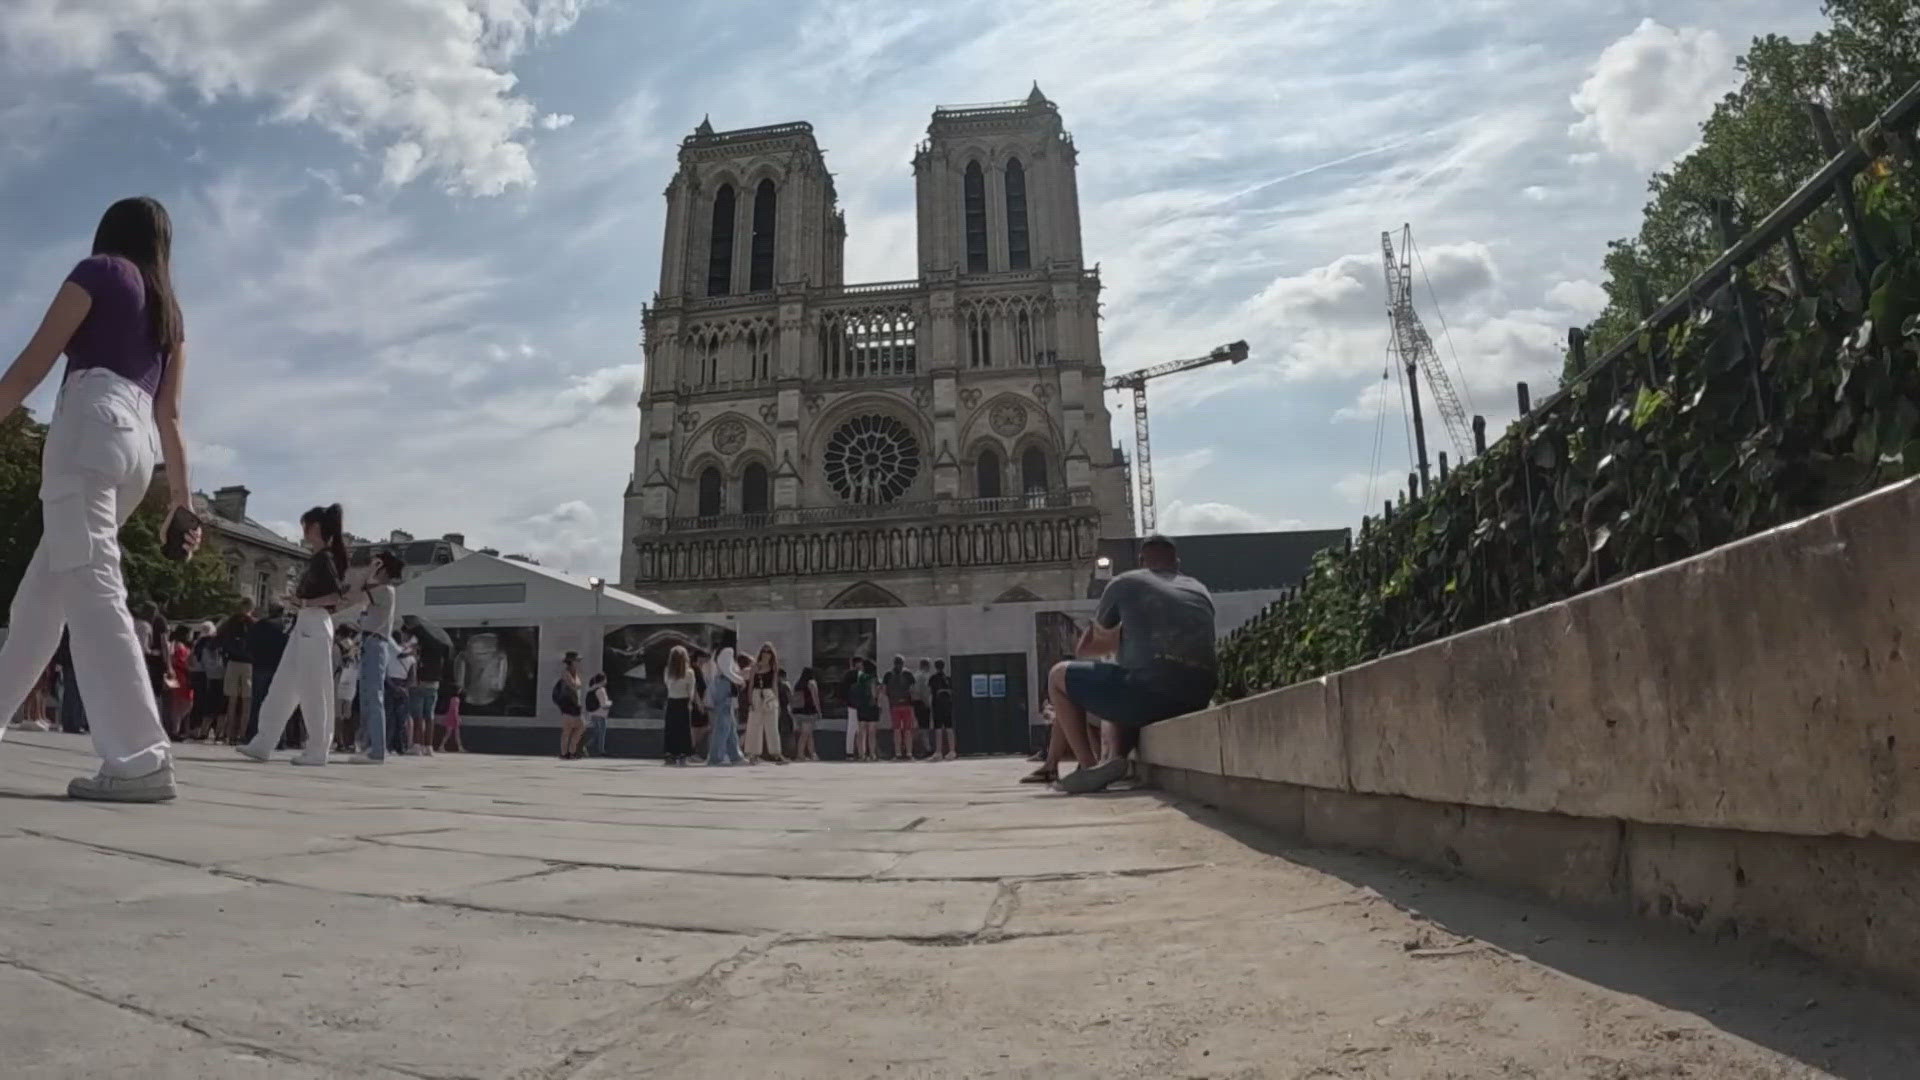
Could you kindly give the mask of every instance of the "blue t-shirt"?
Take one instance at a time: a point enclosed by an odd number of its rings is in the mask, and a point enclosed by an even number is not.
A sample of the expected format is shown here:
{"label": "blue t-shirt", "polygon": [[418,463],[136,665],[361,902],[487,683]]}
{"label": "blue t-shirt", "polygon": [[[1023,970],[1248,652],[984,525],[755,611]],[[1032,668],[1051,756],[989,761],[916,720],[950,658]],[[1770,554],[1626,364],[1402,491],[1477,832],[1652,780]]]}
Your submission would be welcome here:
{"label": "blue t-shirt", "polygon": [[66,279],[86,291],[91,301],[88,312],[66,347],[69,375],[76,371],[95,368],[110,370],[153,394],[157,392],[165,362],[150,327],[143,274],[130,260],[114,255],[94,255],[78,263]]}

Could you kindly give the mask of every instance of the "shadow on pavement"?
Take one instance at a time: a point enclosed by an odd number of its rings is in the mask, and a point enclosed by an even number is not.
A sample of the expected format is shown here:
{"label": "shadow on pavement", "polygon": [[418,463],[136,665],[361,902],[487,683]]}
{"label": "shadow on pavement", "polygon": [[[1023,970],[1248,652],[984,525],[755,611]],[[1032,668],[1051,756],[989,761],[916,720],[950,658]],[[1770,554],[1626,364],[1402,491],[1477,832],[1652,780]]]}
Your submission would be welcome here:
{"label": "shadow on pavement", "polygon": [[1159,799],[1196,821],[1253,849],[1369,889],[1456,935],[1483,941],[1579,980],[1698,1016],[1720,1029],[1846,1080],[1905,1080],[1920,1075],[1920,999],[1861,979],[1780,946],[1706,939],[1667,924],[1632,918],[1624,913],[1566,904],[1381,856],[1302,846],[1226,815],[1209,805],[1157,792]]}

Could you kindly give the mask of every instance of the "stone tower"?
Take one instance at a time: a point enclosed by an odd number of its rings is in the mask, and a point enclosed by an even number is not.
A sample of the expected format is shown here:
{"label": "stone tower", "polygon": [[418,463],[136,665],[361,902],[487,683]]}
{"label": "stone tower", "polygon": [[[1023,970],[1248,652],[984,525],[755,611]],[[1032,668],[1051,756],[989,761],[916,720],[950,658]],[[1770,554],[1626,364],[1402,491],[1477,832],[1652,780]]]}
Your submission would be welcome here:
{"label": "stone tower", "polygon": [[1022,102],[938,109],[914,158],[918,203],[918,277],[909,281],[844,284],[845,224],[811,126],[800,122],[717,133],[706,121],[681,143],[679,170],[669,185],[660,288],[644,316],[646,371],[640,434],[626,500],[622,581],[686,611],[851,607],[1068,598],[1085,594],[1098,538],[1130,533],[1123,466],[1111,444],[1097,331],[1099,277],[1082,264],[1073,145],[1054,106],[1037,88]]}

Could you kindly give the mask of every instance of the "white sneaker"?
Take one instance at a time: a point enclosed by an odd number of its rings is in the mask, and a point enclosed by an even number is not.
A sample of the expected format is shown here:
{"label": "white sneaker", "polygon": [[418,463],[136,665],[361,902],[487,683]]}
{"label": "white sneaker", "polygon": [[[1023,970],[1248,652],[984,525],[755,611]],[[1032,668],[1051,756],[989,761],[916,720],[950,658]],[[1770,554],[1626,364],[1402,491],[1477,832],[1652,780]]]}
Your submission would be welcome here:
{"label": "white sneaker", "polygon": [[52,724],[44,720],[37,720],[31,722],[28,726],[30,729],[44,732],[53,730]]}
{"label": "white sneaker", "polygon": [[77,777],[71,780],[68,787],[68,797],[83,800],[133,803],[151,803],[173,800],[176,796],[172,766],[168,763],[155,771],[137,777],[113,777],[102,774],[89,777]]}
{"label": "white sneaker", "polygon": [[361,765],[368,764],[383,764],[385,759],[374,758],[366,753],[362,752],[353,754],[347,761],[351,764]]}
{"label": "white sneaker", "polygon": [[270,753],[260,751],[254,748],[251,743],[236,744],[233,749],[237,754],[257,762],[266,762],[270,760]]}
{"label": "white sneaker", "polygon": [[310,757],[303,753],[290,759],[290,764],[297,766],[318,767],[326,766],[329,762],[325,756],[314,758]]}

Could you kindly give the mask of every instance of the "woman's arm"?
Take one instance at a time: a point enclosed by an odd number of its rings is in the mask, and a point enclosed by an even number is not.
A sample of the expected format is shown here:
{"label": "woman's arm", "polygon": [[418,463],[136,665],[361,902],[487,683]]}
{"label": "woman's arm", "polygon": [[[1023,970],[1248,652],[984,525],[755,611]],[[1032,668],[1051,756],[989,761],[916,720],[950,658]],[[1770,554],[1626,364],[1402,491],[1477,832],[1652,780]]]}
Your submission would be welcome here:
{"label": "woman's arm", "polygon": [[184,344],[174,350],[165,366],[154,405],[154,416],[164,458],[172,508],[190,510],[192,506],[189,468],[182,425],[180,405],[186,360]]}
{"label": "woman's arm", "polygon": [[69,281],[63,283],[30,341],[0,379],[0,420],[10,416],[43,381],[91,308],[91,297],[81,286]]}

